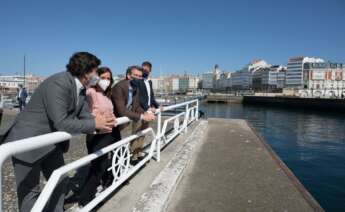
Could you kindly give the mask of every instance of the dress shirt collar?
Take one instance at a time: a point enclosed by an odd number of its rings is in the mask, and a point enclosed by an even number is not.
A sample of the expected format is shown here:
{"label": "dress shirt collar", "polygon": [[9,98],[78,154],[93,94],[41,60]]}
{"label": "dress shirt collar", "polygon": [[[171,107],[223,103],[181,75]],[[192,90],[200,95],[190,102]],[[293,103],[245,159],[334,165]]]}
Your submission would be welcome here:
{"label": "dress shirt collar", "polygon": [[82,89],[83,91],[84,87],[78,78],[75,77],[76,87],[77,96],[79,96],[81,91]]}

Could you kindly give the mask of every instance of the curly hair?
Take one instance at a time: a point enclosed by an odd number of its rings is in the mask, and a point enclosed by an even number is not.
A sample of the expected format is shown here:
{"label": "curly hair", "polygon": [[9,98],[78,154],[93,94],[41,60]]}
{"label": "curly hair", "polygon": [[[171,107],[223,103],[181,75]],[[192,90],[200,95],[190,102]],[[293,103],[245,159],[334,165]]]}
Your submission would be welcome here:
{"label": "curly hair", "polygon": [[92,69],[96,68],[101,64],[101,60],[96,57],[96,56],[91,54],[87,52],[78,52],[74,54],[73,54],[69,61],[69,62],[66,66],[68,72],[69,72],[74,76],[79,77],[92,71]]}

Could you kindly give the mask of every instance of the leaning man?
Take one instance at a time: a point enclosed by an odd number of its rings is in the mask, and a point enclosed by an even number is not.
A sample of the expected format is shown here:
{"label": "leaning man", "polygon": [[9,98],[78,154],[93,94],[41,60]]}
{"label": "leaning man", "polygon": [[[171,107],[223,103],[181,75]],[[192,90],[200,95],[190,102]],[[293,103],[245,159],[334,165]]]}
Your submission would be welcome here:
{"label": "leaning man", "polygon": [[[55,74],[43,81],[35,91],[30,101],[21,113],[17,117],[5,138],[5,142],[9,142],[53,132],[62,131],[75,134],[84,133],[93,133],[96,129],[101,130],[111,130],[116,119],[112,116],[92,116],[87,105],[85,94],[85,88],[97,83],[96,70],[101,62],[96,56],[86,52],[78,52],[71,57],[67,66],[67,71]],[[22,212],[29,212],[35,203],[40,193],[39,185],[41,172],[46,179],[48,180],[54,170],[64,165],[63,152],[67,151],[68,147],[68,141],[54,145],[50,145],[27,152],[17,154],[12,157],[16,181],[19,210]],[[67,185],[67,179],[63,179],[55,189],[49,201],[45,207],[44,211],[63,211],[64,197]]]}

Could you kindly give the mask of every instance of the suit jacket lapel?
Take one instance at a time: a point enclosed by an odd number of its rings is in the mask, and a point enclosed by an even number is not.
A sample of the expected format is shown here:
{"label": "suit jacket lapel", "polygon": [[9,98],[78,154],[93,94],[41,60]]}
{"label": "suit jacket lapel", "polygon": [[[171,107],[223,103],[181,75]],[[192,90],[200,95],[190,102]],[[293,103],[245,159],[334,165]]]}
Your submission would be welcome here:
{"label": "suit jacket lapel", "polygon": [[77,91],[75,79],[68,71],[67,73],[72,85],[72,101],[74,106],[76,106],[77,102],[77,99],[79,94],[77,94]]}
{"label": "suit jacket lapel", "polygon": [[123,91],[124,89],[124,94],[125,104],[126,106],[128,102],[129,88],[129,84],[130,86],[129,81],[130,80],[125,80],[124,86]]}
{"label": "suit jacket lapel", "polygon": [[86,98],[85,89],[78,95],[77,99],[78,97],[78,105],[76,107],[76,114],[79,114],[81,109],[82,109],[82,107]]}

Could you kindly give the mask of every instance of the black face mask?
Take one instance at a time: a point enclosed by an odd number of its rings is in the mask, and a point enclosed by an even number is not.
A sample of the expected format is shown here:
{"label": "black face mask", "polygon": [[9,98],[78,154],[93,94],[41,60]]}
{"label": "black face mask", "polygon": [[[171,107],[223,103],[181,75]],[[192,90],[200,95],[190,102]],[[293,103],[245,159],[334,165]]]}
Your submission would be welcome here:
{"label": "black face mask", "polygon": [[149,74],[149,72],[144,71],[143,74],[143,78],[146,79],[148,78]]}
{"label": "black face mask", "polygon": [[130,81],[130,85],[134,88],[135,88],[139,87],[140,81],[142,80],[134,78]]}

